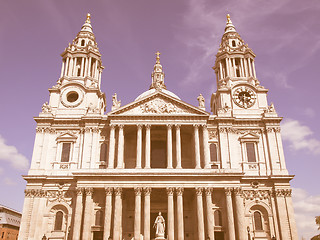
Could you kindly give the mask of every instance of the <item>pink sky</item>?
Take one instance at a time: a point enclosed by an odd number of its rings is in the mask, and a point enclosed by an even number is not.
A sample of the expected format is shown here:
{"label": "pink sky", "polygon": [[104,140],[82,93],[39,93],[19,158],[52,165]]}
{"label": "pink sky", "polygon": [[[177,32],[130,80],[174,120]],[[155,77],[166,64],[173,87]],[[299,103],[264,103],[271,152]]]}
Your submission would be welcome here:
{"label": "pink sky", "polygon": [[0,10],[0,71],[1,75],[0,102],[1,115],[0,136],[0,203],[21,211],[23,205],[25,182],[20,176],[27,173],[28,166],[25,159],[31,160],[36,125],[32,117],[38,115],[44,102],[48,101],[49,94],[47,89],[55,84],[60,74],[61,60],[60,54],[75,37],[85,20],[86,13],[90,12],[92,16],[91,20],[105,68],[102,77],[102,89],[106,94],[108,111],[110,111],[111,95],[116,92],[123,105],[131,102],[141,93],[148,89],[151,82],[150,76],[155,60],[154,52],[161,51],[161,61],[166,75],[165,80],[168,89],[190,104],[197,105],[197,97],[201,92],[206,100],[208,111],[211,93],[216,90],[214,73],[211,68],[214,64],[216,54],[225,26],[226,16],[229,12],[238,32],[256,55],[256,66],[257,76],[262,85],[270,90],[268,97],[269,102],[273,102],[278,113],[284,118],[282,131],[287,165],[290,173],[297,175],[291,183],[294,190],[294,200],[300,236],[311,237],[317,233],[313,217],[320,214],[320,189],[319,185],[320,153],[320,130],[316,119],[320,119],[318,94],[320,83],[319,59],[320,51],[320,4],[318,0],[301,1],[281,0],[264,1],[260,0],[227,1],[207,0],[171,0],[153,1],[147,0],[123,1],[56,1],[52,0],[8,1],[2,0]]}

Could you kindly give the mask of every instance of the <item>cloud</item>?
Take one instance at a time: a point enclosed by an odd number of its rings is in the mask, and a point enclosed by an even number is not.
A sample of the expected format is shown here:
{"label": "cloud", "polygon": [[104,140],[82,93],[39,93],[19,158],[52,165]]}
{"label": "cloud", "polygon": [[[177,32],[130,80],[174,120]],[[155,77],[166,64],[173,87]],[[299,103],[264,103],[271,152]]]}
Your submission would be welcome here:
{"label": "cloud", "polygon": [[310,118],[312,118],[316,116],[316,114],[315,110],[309,107],[308,107],[304,109],[304,114]]}
{"label": "cloud", "polygon": [[307,150],[313,154],[320,154],[320,141],[317,139],[312,137],[313,133],[311,129],[307,126],[301,124],[299,121],[291,119],[286,119],[282,124],[282,136],[284,141],[288,141],[291,148],[295,150]]}
{"label": "cloud", "polygon": [[300,240],[303,236],[305,239],[309,239],[314,236],[318,234],[317,226],[315,222],[315,216],[320,216],[320,195],[310,195],[303,189],[297,188],[293,188],[293,195],[292,195],[295,214],[296,223]]}
{"label": "cloud", "polygon": [[16,147],[8,145],[5,143],[5,139],[0,135],[0,161],[2,161],[9,162],[13,168],[17,169],[18,170],[27,170],[29,165],[28,160],[25,156],[18,152],[18,151],[16,148]]}
{"label": "cloud", "polygon": [[4,183],[7,185],[12,186],[17,185],[17,182],[16,182],[11,179],[7,177],[5,178],[4,179]]}
{"label": "cloud", "polygon": [[4,170],[2,169],[4,168],[0,168],[0,176],[2,174]]}

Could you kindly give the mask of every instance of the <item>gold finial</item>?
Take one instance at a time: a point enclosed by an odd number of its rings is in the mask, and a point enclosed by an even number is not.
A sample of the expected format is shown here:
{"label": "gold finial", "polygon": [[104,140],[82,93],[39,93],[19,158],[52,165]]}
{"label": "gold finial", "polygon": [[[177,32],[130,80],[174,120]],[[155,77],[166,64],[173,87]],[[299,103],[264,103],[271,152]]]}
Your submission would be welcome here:
{"label": "gold finial", "polygon": [[231,23],[230,14],[227,14],[227,20],[228,24],[230,21]]}
{"label": "gold finial", "polygon": [[158,50],[155,54],[157,55],[156,59],[156,63],[160,63],[160,54],[161,54]]}
{"label": "gold finial", "polygon": [[90,13],[87,13],[86,23],[91,23],[90,18],[91,20],[91,16]]}

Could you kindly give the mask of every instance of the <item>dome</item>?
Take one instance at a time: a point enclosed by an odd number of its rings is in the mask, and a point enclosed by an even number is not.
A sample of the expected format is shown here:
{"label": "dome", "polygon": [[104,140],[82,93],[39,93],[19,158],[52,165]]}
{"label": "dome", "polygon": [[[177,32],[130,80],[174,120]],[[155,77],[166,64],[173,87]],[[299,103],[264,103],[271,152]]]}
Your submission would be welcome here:
{"label": "dome", "polygon": [[[153,88],[154,89],[151,89],[147,91],[146,91],[138,96],[135,100],[136,101],[146,97],[152,94],[157,91],[157,90]],[[170,96],[178,99],[181,100],[178,96],[170,91],[169,91],[165,89],[161,89],[161,91]]]}

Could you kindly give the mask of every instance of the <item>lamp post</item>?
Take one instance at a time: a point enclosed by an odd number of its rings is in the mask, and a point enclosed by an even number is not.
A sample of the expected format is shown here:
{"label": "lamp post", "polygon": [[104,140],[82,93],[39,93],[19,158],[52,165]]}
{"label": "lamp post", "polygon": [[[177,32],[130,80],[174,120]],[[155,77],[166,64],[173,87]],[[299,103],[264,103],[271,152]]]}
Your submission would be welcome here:
{"label": "lamp post", "polygon": [[47,240],[47,238],[45,234],[44,234],[42,238],[42,240]]}
{"label": "lamp post", "polygon": [[251,227],[247,226],[248,238],[248,240],[251,240],[250,232],[250,228]]}

